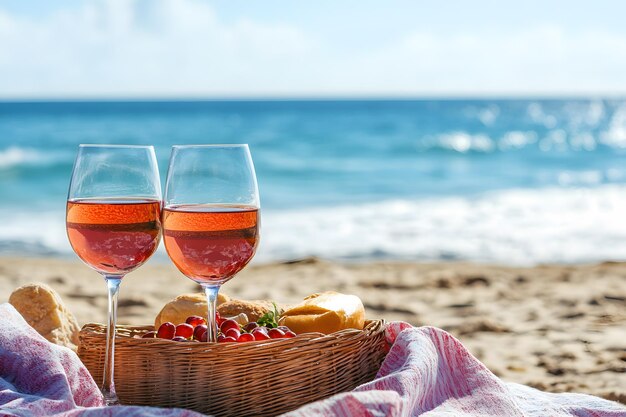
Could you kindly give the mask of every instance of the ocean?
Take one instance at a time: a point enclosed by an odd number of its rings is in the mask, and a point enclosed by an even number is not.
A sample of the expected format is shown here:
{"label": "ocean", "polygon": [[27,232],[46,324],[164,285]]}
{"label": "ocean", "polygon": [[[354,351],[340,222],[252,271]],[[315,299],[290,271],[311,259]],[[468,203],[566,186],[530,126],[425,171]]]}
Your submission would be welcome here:
{"label": "ocean", "polygon": [[[462,260],[508,264],[571,263],[626,259],[626,100],[609,99],[511,100],[296,100],[0,102],[0,255],[74,256],[67,240],[64,224],[65,201],[74,157],[79,143],[154,144],[164,182],[171,145],[178,144],[219,143],[249,143],[256,168],[262,203],[262,230],[257,262],[297,259],[310,256],[355,261],[376,259],[421,261]],[[162,247],[157,257],[166,260]]]}

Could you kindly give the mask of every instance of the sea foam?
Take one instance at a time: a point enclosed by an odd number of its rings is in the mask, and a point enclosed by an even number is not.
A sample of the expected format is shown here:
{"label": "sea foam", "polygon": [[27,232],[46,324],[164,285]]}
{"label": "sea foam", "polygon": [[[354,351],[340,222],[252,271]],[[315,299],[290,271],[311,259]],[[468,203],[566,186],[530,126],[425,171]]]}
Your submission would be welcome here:
{"label": "sea foam", "polygon": [[52,160],[51,155],[35,149],[29,148],[24,148],[15,146],[11,146],[0,151],[0,169],[7,169],[21,165],[40,165]]}
{"label": "sea foam", "polygon": [[529,190],[512,190],[468,198],[447,198],[416,200],[395,200],[363,205],[300,210],[268,211],[263,216],[262,246],[257,257],[263,260],[289,259],[310,256],[338,259],[389,259],[431,261],[442,260],[463,260],[524,265],[540,263],[571,263],[601,261],[607,259],[626,259],[626,224],[623,220],[626,210],[626,186],[603,186],[598,188],[560,188]]}
{"label": "sea foam", "polygon": [[[261,244],[254,262],[280,261],[314,256],[338,260],[367,260],[378,259],[424,261],[458,260],[523,265],[542,263],[574,263],[626,259],[626,186],[606,185],[596,188],[552,188],[528,190],[510,190],[473,197],[454,197],[407,200],[398,199],[358,205],[281,210],[272,209],[262,210]],[[68,255],[72,253],[66,237],[63,212],[34,213],[23,212],[12,215],[12,221],[0,224],[0,252],[15,254],[26,249],[29,253]],[[156,257],[162,261],[168,260],[161,246]]]}

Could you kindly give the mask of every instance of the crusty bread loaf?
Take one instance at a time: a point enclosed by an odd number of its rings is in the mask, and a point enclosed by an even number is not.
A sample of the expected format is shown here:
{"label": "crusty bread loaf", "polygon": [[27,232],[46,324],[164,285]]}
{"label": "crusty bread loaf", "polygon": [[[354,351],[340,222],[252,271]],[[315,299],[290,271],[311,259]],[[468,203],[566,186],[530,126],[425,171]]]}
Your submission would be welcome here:
{"label": "crusty bread loaf", "polygon": [[318,294],[314,294],[304,299],[304,301],[284,311],[280,320],[280,324],[287,326],[297,334],[313,332],[328,334],[345,329],[364,329],[365,314],[363,305],[361,301],[357,296],[341,294],[334,292],[325,292]]}
{"label": "crusty bread loaf", "polygon": [[242,313],[246,314],[249,321],[256,321],[266,313],[273,310],[273,305],[271,301],[265,300],[258,300],[250,301],[233,299],[218,306],[218,311],[222,318],[236,316]]}
{"label": "crusty bread loaf", "polygon": [[66,307],[63,303],[59,295],[50,287],[44,284],[27,284],[16,289],[10,296],[9,301],[15,308],[34,329],[50,342],[76,350],[78,343],[78,334],[80,328],[74,316]]}
{"label": "crusty bread loaf", "polygon": [[[208,308],[205,294],[201,293],[193,293],[191,294],[183,294],[170,301],[164,306],[155,319],[155,328],[158,329],[161,324],[169,321],[177,325],[183,323],[190,316],[196,315],[207,318]],[[217,304],[219,306],[230,299],[226,294],[218,293]]]}

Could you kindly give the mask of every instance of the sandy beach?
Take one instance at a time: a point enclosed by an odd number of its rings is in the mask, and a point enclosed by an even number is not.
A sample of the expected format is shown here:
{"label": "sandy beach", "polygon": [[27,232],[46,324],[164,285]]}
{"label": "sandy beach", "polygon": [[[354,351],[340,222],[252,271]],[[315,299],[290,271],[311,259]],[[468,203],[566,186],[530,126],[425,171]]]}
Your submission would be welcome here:
{"label": "sandy beach", "polygon": [[[594,265],[569,266],[553,265],[520,268],[464,263],[437,263],[429,264],[385,262],[349,264],[313,259],[251,266],[222,288],[231,297],[246,299],[271,299],[281,303],[293,303],[314,292],[332,290],[358,295],[365,302],[367,317],[406,321],[416,325],[428,325],[443,328],[459,338],[492,372],[506,380],[530,385],[551,392],[572,391],[593,394],[626,404],[626,263],[607,262]],[[104,322],[106,311],[106,290],[98,275],[78,261],[41,258],[0,258],[0,302],[6,302],[13,289],[26,283],[41,282],[48,284],[58,291],[81,325],[90,322]],[[199,287],[184,277],[171,264],[152,261],[124,279],[119,302],[119,323],[149,325],[166,301],[182,293],[196,291]]]}

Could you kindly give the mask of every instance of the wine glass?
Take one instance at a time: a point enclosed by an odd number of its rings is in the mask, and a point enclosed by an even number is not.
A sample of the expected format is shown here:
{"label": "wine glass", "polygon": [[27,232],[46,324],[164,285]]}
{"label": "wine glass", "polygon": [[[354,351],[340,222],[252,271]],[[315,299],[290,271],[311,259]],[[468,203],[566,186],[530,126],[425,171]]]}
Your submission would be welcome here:
{"label": "wine glass", "polygon": [[201,285],[206,293],[208,307],[207,342],[216,342],[217,328],[215,318],[217,297],[220,286],[244,268],[254,255],[259,240],[259,196],[255,172],[248,145],[196,145],[174,146],[171,154],[166,182],[163,215],[163,230],[165,247],[171,260],[184,275]]}
{"label": "wine glass", "polygon": [[119,286],[124,276],[148,260],[159,244],[161,231],[160,213],[161,209],[161,187],[155,154],[153,146],[99,145],[80,145],[74,166],[69,189],[66,217],[67,234],[72,247],[81,260],[104,277],[108,288],[108,311],[106,351],[103,373],[102,394],[107,405],[118,404],[114,383],[114,355],[117,300]]}

